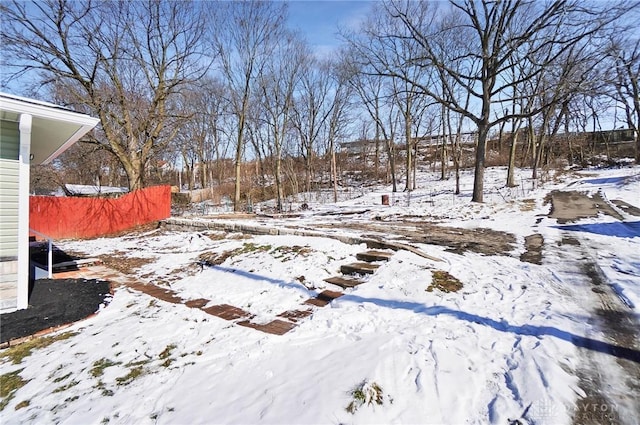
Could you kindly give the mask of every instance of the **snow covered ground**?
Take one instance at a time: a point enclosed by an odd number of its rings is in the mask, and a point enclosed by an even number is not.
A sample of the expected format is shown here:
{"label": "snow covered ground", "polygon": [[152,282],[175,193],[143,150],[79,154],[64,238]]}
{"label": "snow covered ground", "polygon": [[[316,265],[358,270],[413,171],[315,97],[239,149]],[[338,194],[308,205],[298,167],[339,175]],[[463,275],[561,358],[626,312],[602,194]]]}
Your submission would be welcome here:
{"label": "snow covered ground", "polygon": [[[439,423],[456,424],[513,423],[570,424],[576,415],[577,401],[591,396],[578,377],[593,343],[612,344],[591,318],[598,301],[580,265],[587,260],[596,264],[636,319],[640,313],[640,218],[621,211],[625,224],[605,214],[563,225],[547,216],[550,209],[547,196],[553,190],[601,191],[608,200],[618,199],[640,207],[640,167],[547,176],[543,185],[526,179],[529,170],[521,170],[520,188],[503,189],[506,169],[496,168],[486,170],[487,203],[470,204],[471,174],[463,174],[463,196],[452,195],[453,181],[439,181],[436,175],[422,172],[410,200],[385,188],[337,205],[315,204],[294,222],[297,226],[322,229],[326,236],[246,236],[216,232],[187,232],[159,230],[113,238],[59,242],[60,247],[94,256],[107,255],[145,259],[134,272],[140,281],[168,285],[185,299],[203,298],[236,306],[255,315],[254,321],[267,323],[283,311],[294,309],[323,289],[338,289],[323,282],[367,247],[347,244],[327,236],[358,233],[341,227],[344,223],[383,221],[396,217],[465,229],[488,228],[512,234],[516,240],[511,252],[487,255],[471,252],[455,253],[445,247],[421,243],[413,245],[443,261],[434,261],[407,251],[398,251],[364,283],[322,308],[285,335],[272,335],[237,325],[183,305],[170,304],[121,286],[100,314],[66,329],[78,334],[32,352],[17,365],[2,359],[1,375],[17,371],[26,384],[16,391],[0,413],[3,423],[159,423],[163,424],[254,423]],[[640,394],[627,393],[628,398],[586,407],[633,424]],[[526,237],[536,233],[544,238],[542,265],[520,261]],[[458,292],[427,291],[435,271],[446,271],[464,285]],[[615,378],[618,368],[615,356],[598,353],[597,364]],[[214,256],[232,252],[218,267],[202,267],[197,261],[202,254]],[[622,379],[608,383],[615,395],[627,389]],[[391,194],[392,206],[380,205],[382,194]],[[286,225],[286,220],[272,219],[270,226]],[[337,214],[361,210],[360,215]]]}

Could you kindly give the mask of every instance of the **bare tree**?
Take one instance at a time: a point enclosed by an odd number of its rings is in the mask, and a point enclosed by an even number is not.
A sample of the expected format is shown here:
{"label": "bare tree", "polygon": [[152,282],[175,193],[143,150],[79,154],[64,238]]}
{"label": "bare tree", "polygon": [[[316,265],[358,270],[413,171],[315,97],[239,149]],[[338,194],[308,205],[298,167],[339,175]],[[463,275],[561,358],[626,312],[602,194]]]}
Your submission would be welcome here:
{"label": "bare tree", "polygon": [[[369,32],[379,41],[372,49],[370,43],[352,43],[379,74],[407,80],[426,95],[472,121],[479,131],[476,152],[473,201],[482,203],[486,142],[490,129],[503,122],[525,115],[525,111],[496,117],[492,115],[492,106],[504,112],[512,102],[512,88],[534,77],[574,45],[596,34],[628,10],[626,5],[586,5],[577,1],[534,2],[528,1],[489,1],[475,2],[470,0],[450,1],[451,12],[458,14],[458,19],[441,19],[446,13],[434,9],[434,2],[390,1],[385,4],[385,12],[404,26],[397,33],[383,29]],[[397,63],[387,61],[380,49],[381,45],[394,49],[397,43],[417,44],[418,48],[407,48],[406,52],[418,52]],[[529,61],[531,66],[514,81],[502,78],[514,64],[514,57],[519,61]],[[430,78],[413,79],[405,70],[415,67],[426,67],[434,71],[440,82]],[[453,93],[460,87],[469,92],[472,97],[470,108],[464,108],[458,97],[444,93]],[[539,104],[535,110],[526,111],[528,115],[535,115],[549,105]],[[452,42],[460,44],[454,49],[449,48]]]}
{"label": "bare tree", "polygon": [[234,210],[238,212],[241,208],[241,168],[245,146],[248,115],[251,99],[255,91],[258,78],[264,71],[265,66],[272,58],[276,42],[283,32],[286,15],[286,4],[253,0],[242,2],[217,3],[213,11],[215,24],[217,28],[213,42],[214,48],[220,56],[221,72],[228,89],[231,112],[235,119],[235,175]]}
{"label": "bare tree", "polygon": [[337,170],[336,151],[339,139],[344,138],[350,122],[349,117],[349,106],[351,105],[352,93],[351,89],[348,84],[348,74],[345,73],[341,61],[333,68],[331,75],[333,80],[333,90],[330,99],[330,109],[331,113],[326,128],[327,151],[330,161],[330,173],[333,184],[334,202],[337,202],[338,168]]}
{"label": "bare tree", "polygon": [[2,37],[3,53],[9,56],[7,62],[13,69],[12,78],[19,78],[25,75],[34,76],[42,86],[52,88],[54,84],[58,93],[63,91],[66,103],[100,118],[100,137],[94,140],[116,156],[127,173],[130,190],[144,187],[145,166],[152,156],[175,136],[182,117],[175,114],[172,105],[185,85],[200,78],[206,72],[208,62],[202,50],[202,38],[206,28],[198,3],[149,0],[136,2],[80,2],[61,0],[47,0],[42,2],[26,3],[17,1],[0,5],[2,16]]}
{"label": "bare tree", "polygon": [[[465,117],[460,114],[455,114],[455,118],[451,119],[452,111],[446,108],[445,111],[446,116],[445,121],[450,140],[451,150],[451,156],[454,165],[455,179],[455,194],[460,194],[460,172],[462,156],[462,131]],[[455,131],[453,131],[453,127],[452,124],[455,125]]]}
{"label": "bare tree", "polygon": [[[347,33],[343,34],[352,47],[352,53],[355,61],[360,62],[360,72],[375,74],[382,68],[392,68],[394,73],[383,73],[384,76],[391,77],[392,93],[389,94],[402,113],[405,145],[405,191],[413,190],[415,185],[412,177],[415,173],[415,162],[414,153],[417,149],[417,128],[419,128],[419,118],[430,100],[415,83],[424,81],[429,71],[429,67],[407,66],[406,58],[413,57],[420,54],[418,44],[406,41],[411,37],[411,33],[381,5],[377,5],[371,12],[361,27],[361,33]],[[380,37],[379,34],[394,34],[394,37]]]}
{"label": "bare tree", "polygon": [[[598,40],[588,38],[580,43],[576,43],[560,54],[556,60],[527,81],[521,97],[527,102],[525,108],[532,109],[538,109],[539,113],[533,118],[537,118],[537,134],[531,139],[531,155],[532,178],[538,178],[537,173],[547,152],[547,142],[557,134],[568,111],[567,105],[577,96],[585,94],[590,97],[594,96],[599,97],[603,86],[601,68],[597,64],[602,60],[597,47]],[[529,126],[532,132],[534,126]],[[526,87],[532,88],[527,91]]]}
{"label": "bare tree", "polygon": [[397,193],[396,158],[396,145],[395,140],[397,111],[398,103],[390,101],[389,89],[391,81],[385,81],[385,78],[368,71],[354,63],[352,58],[355,52],[348,52],[343,60],[344,72],[348,75],[347,82],[375,126],[374,138],[375,150],[374,167],[378,167],[380,144],[383,142],[387,158],[388,174],[392,183],[392,191]]}
{"label": "bare tree", "polygon": [[637,34],[637,29],[640,22],[640,13],[636,13],[635,20],[631,22],[633,30],[625,32],[612,39],[609,51],[610,57],[613,63],[611,81],[615,90],[614,99],[619,107],[624,111],[624,116],[627,126],[634,131],[635,149],[635,162],[640,164],[640,83],[639,79],[640,71],[640,38]]}
{"label": "bare tree", "polygon": [[119,167],[113,170],[109,166],[110,154],[97,145],[77,143],[67,150],[51,164],[45,165],[32,166],[31,181],[32,192],[43,190],[54,191],[57,187],[66,192],[65,184],[71,184],[91,185],[99,188],[103,186],[110,186],[114,179],[123,170]]}
{"label": "bare tree", "polygon": [[[194,163],[192,187],[197,180],[201,189],[212,185],[214,178],[214,162],[218,167],[218,175],[220,170],[221,153],[226,153],[228,143],[222,136],[225,130],[224,125],[225,88],[220,80],[206,76],[198,83],[188,87],[184,94],[182,108],[191,118],[185,122],[176,138],[186,165]],[[216,180],[221,181],[220,176]]]}
{"label": "bare tree", "polygon": [[284,197],[282,176],[283,172],[282,168],[283,150],[287,133],[290,127],[293,110],[294,93],[298,86],[301,76],[302,65],[309,54],[305,45],[300,39],[299,35],[294,33],[283,33],[282,39],[277,40],[278,46],[271,60],[267,64],[263,73],[260,77],[260,86],[262,97],[262,105],[272,149],[274,162],[274,176],[276,187],[276,207],[279,213],[283,211],[283,201]]}
{"label": "bare tree", "polygon": [[294,104],[294,109],[292,117],[292,122],[298,133],[300,140],[300,153],[305,162],[305,193],[312,190],[311,183],[314,173],[314,160],[321,141],[320,138],[331,113],[330,96],[334,81],[331,77],[333,62],[329,59],[321,61],[310,56],[309,55],[303,65],[300,88]]}

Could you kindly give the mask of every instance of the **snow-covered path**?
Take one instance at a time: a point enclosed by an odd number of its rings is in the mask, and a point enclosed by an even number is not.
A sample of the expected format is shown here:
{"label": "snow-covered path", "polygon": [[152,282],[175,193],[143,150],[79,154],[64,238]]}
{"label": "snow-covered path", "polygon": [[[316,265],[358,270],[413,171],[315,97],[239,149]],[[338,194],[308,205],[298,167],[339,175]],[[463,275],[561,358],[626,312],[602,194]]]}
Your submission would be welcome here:
{"label": "snow-covered path", "polygon": [[[627,262],[629,258],[618,258],[614,247],[590,236],[591,232],[581,232],[583,225],[561,226],[560,243],[550,247],[548,255],[561,257],[565,265],[563,280],[567,280],[567,275],[583,276],[582,281],[575,288],[575,296],[583,306],[588,306],[586,338],[582,343],[583,366],[578,369],[579,385],[584,392],[575,404],[574,424],[628,423],[633,425],[640,416],[640,400],[637,396],[640,392],[640,339],[638,315],[634,313],[635,301],[634,293],[629,294],[612,273],[611,262],[615,265]],[[614,221],[606,224],[599,224],[591,227],[615,235],[633,234],[637,222]],[[606,207],[609,215],[624,220],[627,211],[621,211],[608,204],[599,204]],[[562,207],[567,197],[553,197],[554,206]],[[587,205],[590,199],[584,194],[572,192],[573,202],[582,196]],[[599,187],[598,202],[603,203],[606,198],[605,192]],[[601,179],[598,183],[617,183],[615,179]],[[562,247],[567,244],[573,248],[568,251]],[[603,267],[610,270],[608,275],[603,271]]]}

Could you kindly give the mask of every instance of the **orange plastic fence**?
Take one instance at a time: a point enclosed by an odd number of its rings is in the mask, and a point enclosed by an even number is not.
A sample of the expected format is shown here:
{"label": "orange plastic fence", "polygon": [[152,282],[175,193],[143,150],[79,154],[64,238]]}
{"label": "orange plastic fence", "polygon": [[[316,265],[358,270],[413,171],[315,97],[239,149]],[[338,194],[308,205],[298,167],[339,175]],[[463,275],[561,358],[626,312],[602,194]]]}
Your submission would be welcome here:
{"label": "orange plastic fence", "polygon": [[87,238],[101,236],[116,233],[143,224],[164,219],[170,217],[171,201],[170,186],[157,186],[135,191],[115,199],[100,198],[57,197],[30,196],[30,219],[29,227],[53,238]]}

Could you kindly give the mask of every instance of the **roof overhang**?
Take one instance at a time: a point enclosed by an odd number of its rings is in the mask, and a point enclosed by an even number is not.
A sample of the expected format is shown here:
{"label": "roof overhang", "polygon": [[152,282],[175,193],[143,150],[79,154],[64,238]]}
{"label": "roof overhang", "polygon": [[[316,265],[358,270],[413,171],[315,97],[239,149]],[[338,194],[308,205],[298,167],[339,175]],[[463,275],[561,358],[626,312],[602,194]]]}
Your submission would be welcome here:
{"label": "roof overhang", "polygon": [[32,156],[31,164],[46,164],[50,162],[67,149],[94,127],[100,120],[50,103],[0,93],[0,119],[19,122],[21,114],[28,114],[32,116],[31,142],[30,152]]}

